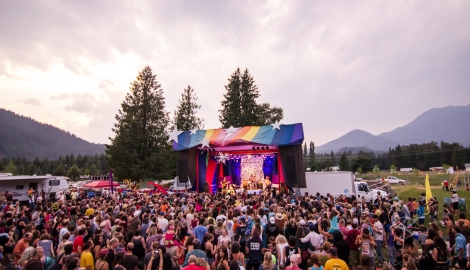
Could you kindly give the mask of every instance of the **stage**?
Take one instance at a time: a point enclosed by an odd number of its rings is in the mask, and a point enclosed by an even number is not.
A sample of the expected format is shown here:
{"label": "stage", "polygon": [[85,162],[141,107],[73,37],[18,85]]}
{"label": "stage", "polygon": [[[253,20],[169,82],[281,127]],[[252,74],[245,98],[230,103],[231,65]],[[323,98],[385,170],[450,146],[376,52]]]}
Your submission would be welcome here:
{"label": "stage", "polygon": [[[257,189],[253,190],[247,190],[246,193],[249,194],[259,195],[259,194],[263,191],[259,189],[255,190]],[[240,189],[235,191],[238,193],[241,193],[246,192],[244,190]]]}
{"label": "stage", "polygon": [[[190,179],[194,191],[202,192],[207,191],[213,194],[226,189],[228,184],[241,188],[249,194],[261,194],[264,186],[275,185],[287,188],[293,185],[300,187],[305,187],[305,170],[303,165],[302,146],[304,138],[302,123],[286,124],[275,123],[263,126],[254,126],[236,127],[190,131],[173,131],[169,133],[172,144],[173,150],[177,152],[177,173],[179,179]],[[258,184],[263,181],[267,181],[262,185]],[[285,179],[290,179],[288,184]]]}

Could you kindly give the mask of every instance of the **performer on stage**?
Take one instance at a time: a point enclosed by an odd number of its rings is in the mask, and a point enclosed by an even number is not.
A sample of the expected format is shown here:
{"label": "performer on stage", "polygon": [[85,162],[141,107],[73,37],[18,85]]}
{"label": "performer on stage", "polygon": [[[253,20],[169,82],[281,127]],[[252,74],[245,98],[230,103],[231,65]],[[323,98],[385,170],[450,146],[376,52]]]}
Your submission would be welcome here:
{"label": "performer on stage", "polygon": [[229,181],[228,182],[225,176],[224,178],[221,184],[222,184],[222,191],[224,192],[228,189]]}
{"label": "performer on stage", "polygon": [[267,186],[269,191],[271,188],[271,181],[269,180],[269,176],[266,176],[264,180],[262,182],[262,187],[264,191],[266,188]]}

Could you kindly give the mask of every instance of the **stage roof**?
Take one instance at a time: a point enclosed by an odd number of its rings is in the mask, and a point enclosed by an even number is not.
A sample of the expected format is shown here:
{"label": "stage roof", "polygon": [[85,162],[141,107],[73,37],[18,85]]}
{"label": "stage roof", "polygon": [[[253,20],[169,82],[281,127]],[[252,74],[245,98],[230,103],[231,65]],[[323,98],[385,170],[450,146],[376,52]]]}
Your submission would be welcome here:
{"label": "stage roof", "polygon": [[180,151],[195,147],[206,148],[248,145],[284,146],[297,145],[302,145],[304,138],[302,123],[285,125],[277,123],[265,126],[249,126],[238,128],[231,127],[227,129],[194,130],[181,132],[176,130],[169,132],[170,140],[174,140],[172,144],[175,151]]}

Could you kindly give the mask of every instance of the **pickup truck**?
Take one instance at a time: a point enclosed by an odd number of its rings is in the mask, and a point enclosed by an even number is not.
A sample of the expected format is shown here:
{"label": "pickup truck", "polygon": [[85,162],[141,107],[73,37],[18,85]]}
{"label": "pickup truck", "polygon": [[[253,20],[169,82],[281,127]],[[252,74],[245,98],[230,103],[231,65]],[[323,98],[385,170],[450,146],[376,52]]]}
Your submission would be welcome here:
{"label": "pickup truck", "polygon": [[392,176],[389,176],[385,179],[384,180],[389,182],[391,184],[405,185],[407,181],[403,179],[400,179],[396,177]]}

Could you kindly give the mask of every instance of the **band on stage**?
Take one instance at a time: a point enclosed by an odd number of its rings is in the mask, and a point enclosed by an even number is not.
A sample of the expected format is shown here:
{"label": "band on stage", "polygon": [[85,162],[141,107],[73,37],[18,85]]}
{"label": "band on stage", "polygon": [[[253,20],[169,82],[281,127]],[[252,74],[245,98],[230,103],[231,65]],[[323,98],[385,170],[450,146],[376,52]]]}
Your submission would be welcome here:
{"label": "band on stage", "polygon": [[[271,189],[271,184],[272,184],[269,178],[269,176],[267,176],[263,179],[256,180],[254,176],[252,174],[249,179],[243,179],[241,185],[240,189],[241,187],[244,191],[251,190],[262,190]],[[221,182],[222,192],[226,192],[232,190],[234,191],[238,188],[232,184],[224,177],[223,181]]]}

